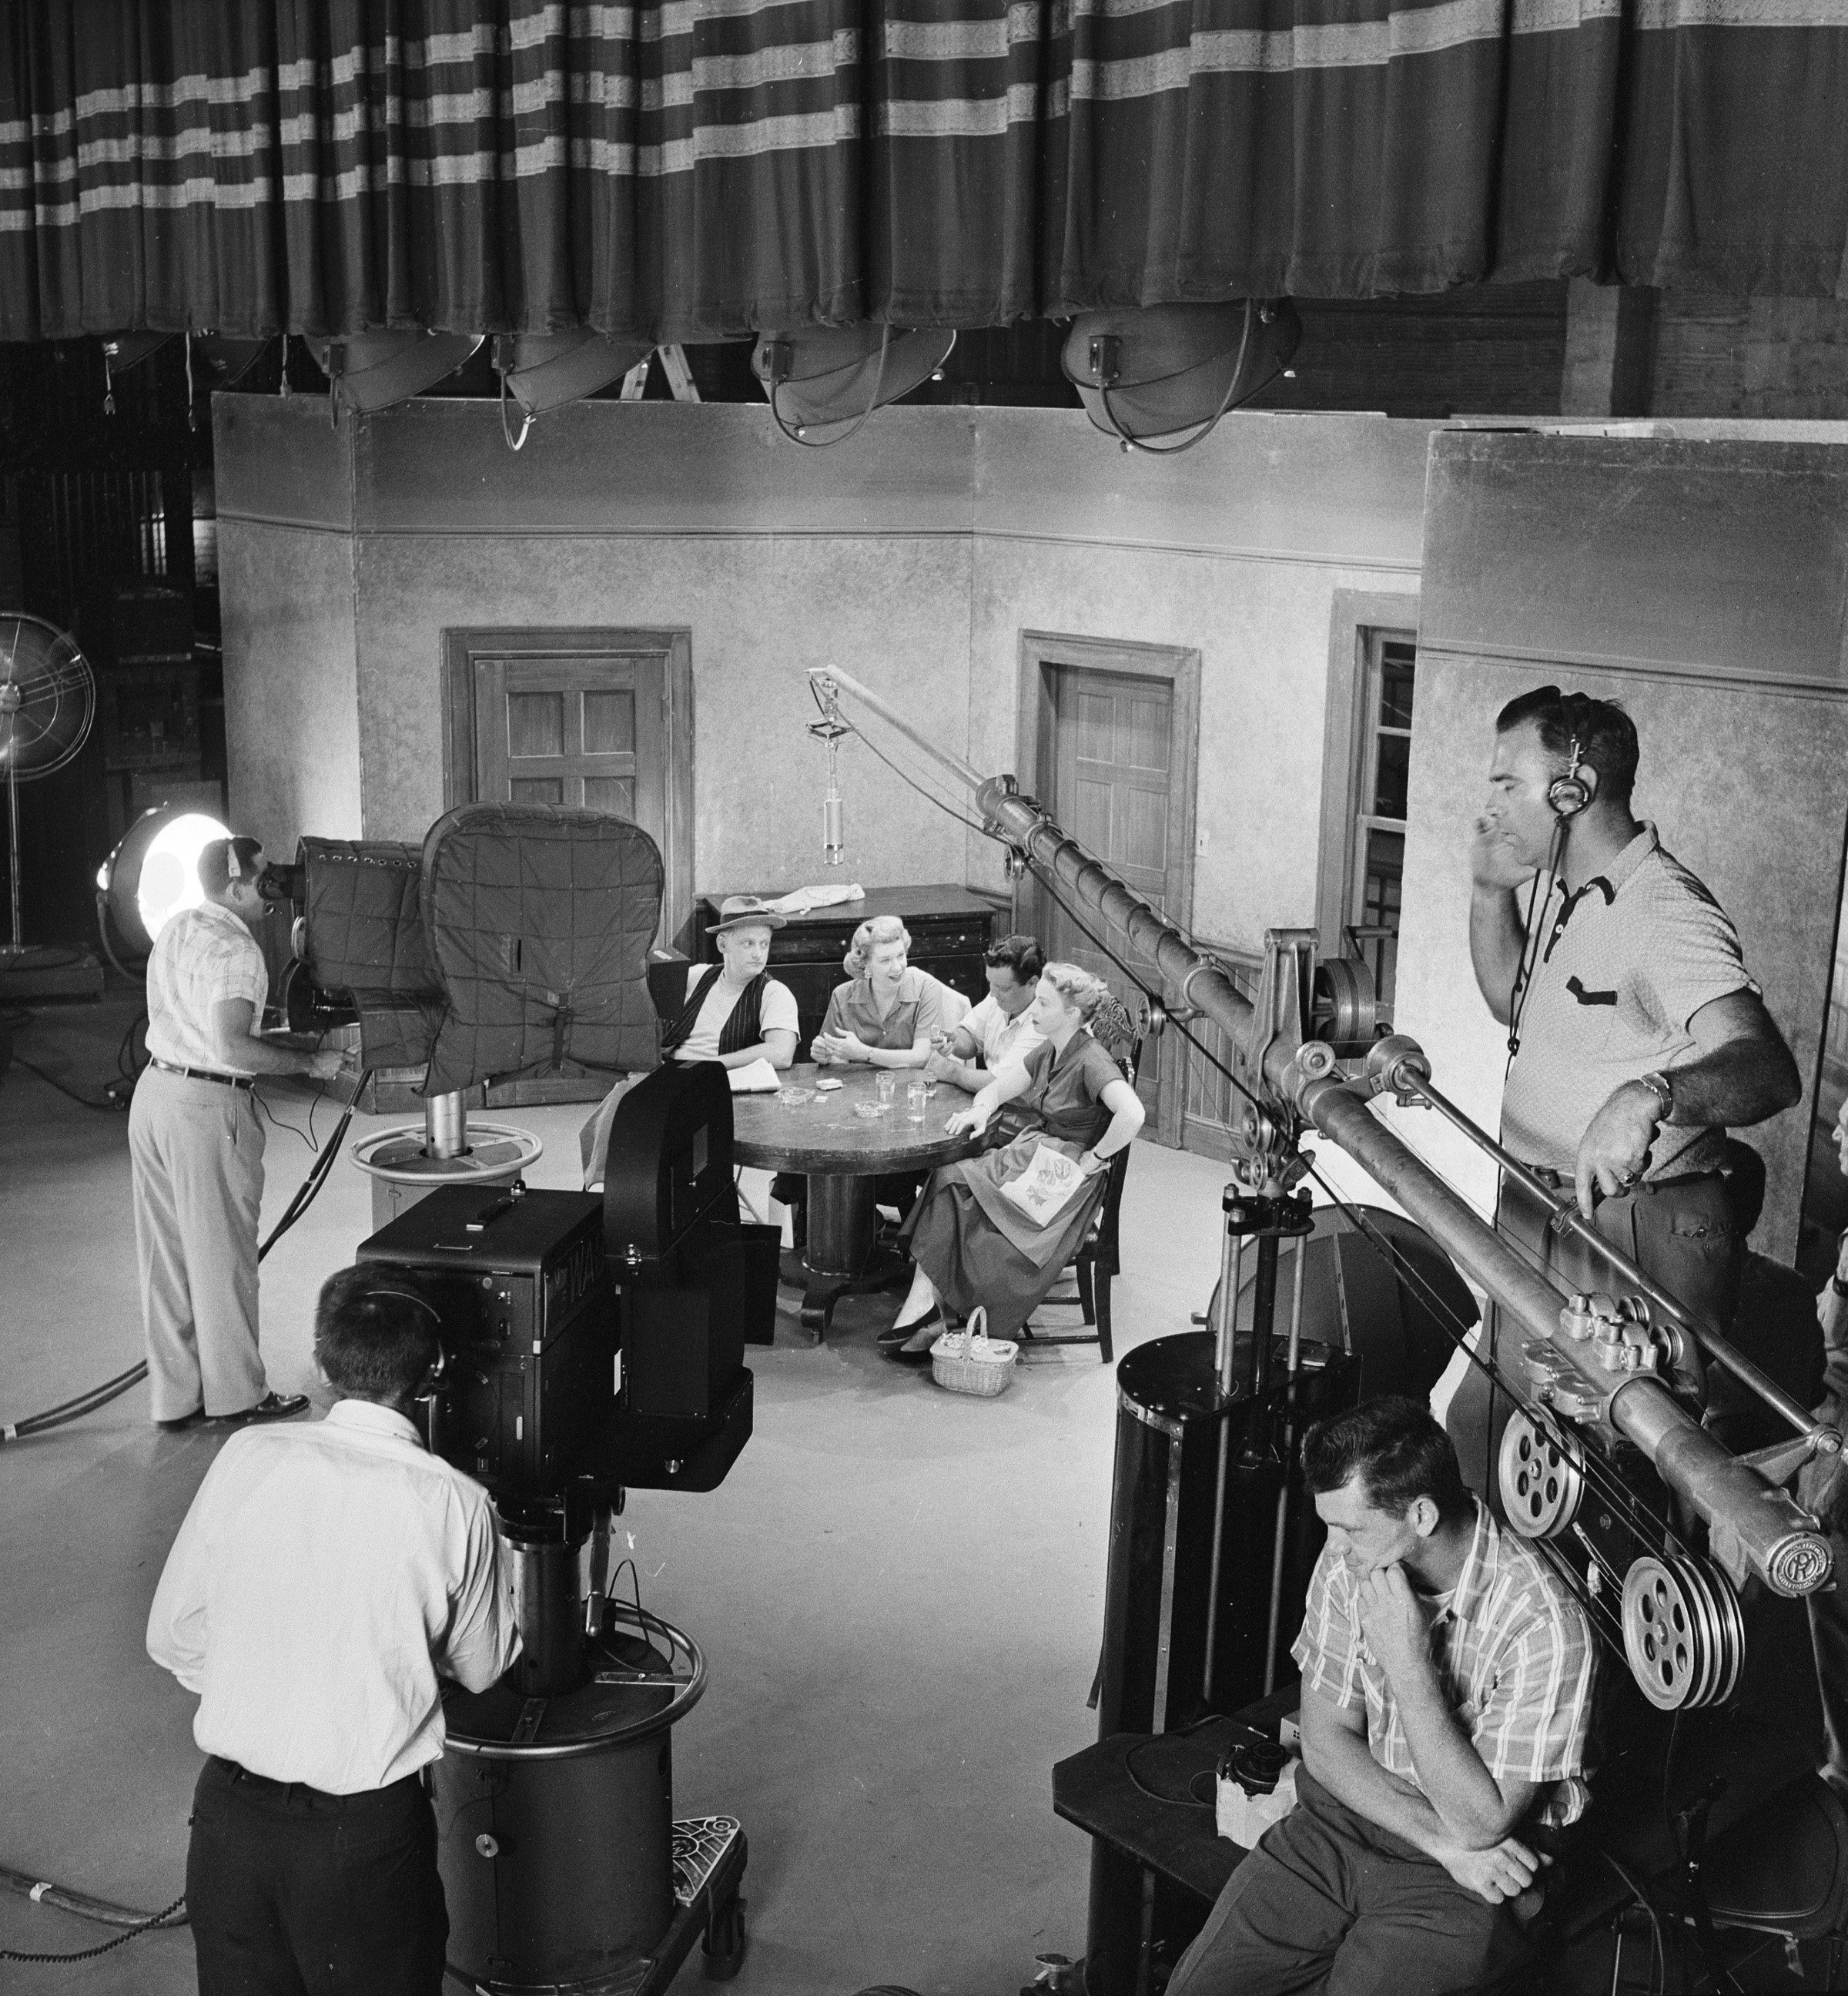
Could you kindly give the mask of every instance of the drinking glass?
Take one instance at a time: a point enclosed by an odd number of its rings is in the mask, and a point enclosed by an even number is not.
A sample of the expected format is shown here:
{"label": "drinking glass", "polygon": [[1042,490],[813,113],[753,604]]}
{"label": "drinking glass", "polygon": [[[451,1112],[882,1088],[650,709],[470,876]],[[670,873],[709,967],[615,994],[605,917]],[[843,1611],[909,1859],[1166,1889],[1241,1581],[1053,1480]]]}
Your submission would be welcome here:
{"label": "drinking glass", "polygon": [[889,1109],[893,1103],[896,1097],[897,1077],[891,1069],[882,1069],[878,1073],[876,1081],[878,1099],[881,1106]]}
{"label": "drinking glass", "polygon": [[923,1124],[926,1117],[926,1105],[929,1092],[929,1085],[925,1080],[914,1080],[907,1085],[907,1096],[908,1120],[914,1124]]}

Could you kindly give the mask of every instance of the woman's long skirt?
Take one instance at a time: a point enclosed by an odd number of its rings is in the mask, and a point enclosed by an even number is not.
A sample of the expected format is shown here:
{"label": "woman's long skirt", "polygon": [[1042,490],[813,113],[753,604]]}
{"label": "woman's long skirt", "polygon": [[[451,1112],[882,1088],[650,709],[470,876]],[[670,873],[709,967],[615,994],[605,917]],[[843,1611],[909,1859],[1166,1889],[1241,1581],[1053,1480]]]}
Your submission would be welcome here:
{"label": "woman's long skirt", "polygon": [[905,1223],[900,1236],[916,1263],[927,1273],[946,1311],[965,1316],[979,1305],[986,1308],[989,1335],[1010,1337],[1024,1324],[1076,1251],[1103,1192],[1108,1174],[1100,1172],[1069,1208],[1044,1227],[1037,1227],[1001,1192],[1002,1186],[1022,1174],[1041,1142],[1075,1158],[1084,1147],[1030,1131],[998,1151],[937,1169]]}

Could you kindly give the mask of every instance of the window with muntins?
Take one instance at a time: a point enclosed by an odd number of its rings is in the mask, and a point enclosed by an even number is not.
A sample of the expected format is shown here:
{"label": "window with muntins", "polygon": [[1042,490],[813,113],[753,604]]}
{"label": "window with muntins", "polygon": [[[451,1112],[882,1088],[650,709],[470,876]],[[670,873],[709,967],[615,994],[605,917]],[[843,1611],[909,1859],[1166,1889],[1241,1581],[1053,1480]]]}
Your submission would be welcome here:
{"label": "window with muntins", "polygon": [[1354,806],[1346,938],[1372,970],[1379,1005],[1389,1013],[1393,1001],[1401,904],[1416,660],[1416,642],[1410,634],[1372,628],[1364,633],[1364,668],[1358,687],[1361,725]]}

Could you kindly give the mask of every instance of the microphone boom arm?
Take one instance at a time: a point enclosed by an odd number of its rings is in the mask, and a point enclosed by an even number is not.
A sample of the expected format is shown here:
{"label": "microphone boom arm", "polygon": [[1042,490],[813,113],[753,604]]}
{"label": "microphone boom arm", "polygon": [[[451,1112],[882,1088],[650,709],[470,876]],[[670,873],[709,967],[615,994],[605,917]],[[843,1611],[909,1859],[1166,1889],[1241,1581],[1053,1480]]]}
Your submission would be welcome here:
{"label": "microphone boom arm", "polygon": [[[1373,1043],[1360,1073],[1342,1074],[1334,1047],[1311,1035],[1316,1014],[1315,935],[1306,929],[1268,931],[1265,971],[1256,1005],[1237,990],[1226,970],[1059,826],[1010,776],[988,776],[929,739],[851,675],[833,668],[810,671],[824,713],[841,720],[840,694],[855,697],[972,793],[988,832],[1107,920],[1189,1006],[1218,1027],[1229,1045],[1234,1082],[1250,1100],[1243,1132],[1234,1130],[1234,1172],[1256,1190],[1284,1182],[1305,1126],[1312,1126],[1362,1167],[1484,1289],[1530,1341],[1524,1354],[1533,1398],[1570,1410],[1612,1440],[1620,1434],[1643,1451],[1661,1478],[1709,1523],[1712,1553],[1737,1585],[1754,1574],[1778,1595],[1805,1595],[1827,1583],[1833,1564],[1828,1540],[1780,1485],[1813,1454],[1839,1453],[1841,1434],[1815,1420],[1729,1343],[1651,1283],[1647,1285],[1680,1325],[1796,1430],[1798,1440],[1755,1461],[1729,1454],[1650,1371],[1602,1372],[1562,1323],[1567,1299],[1369,1110],[1370,1096],[1389,1089],[1408,1102],[1421,1096],[1430,1065],[1416,1043],[1402,1035]],[[1493,1141],[1446,1101],[1443,1111],[1492,1151]]]}

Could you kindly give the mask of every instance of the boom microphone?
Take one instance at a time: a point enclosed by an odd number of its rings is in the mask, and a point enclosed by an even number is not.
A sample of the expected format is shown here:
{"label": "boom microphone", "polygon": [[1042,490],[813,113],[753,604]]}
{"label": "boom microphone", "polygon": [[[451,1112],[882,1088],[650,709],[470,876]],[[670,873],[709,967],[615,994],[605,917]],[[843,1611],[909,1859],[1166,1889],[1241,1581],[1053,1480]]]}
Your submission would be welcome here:
{"label": "boom microphone", "polygon": [[841,799],[836,786],[831,783],[823,803],[824,851],[826,863],[831,866],[841,866],[845,856]]}

